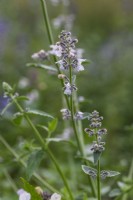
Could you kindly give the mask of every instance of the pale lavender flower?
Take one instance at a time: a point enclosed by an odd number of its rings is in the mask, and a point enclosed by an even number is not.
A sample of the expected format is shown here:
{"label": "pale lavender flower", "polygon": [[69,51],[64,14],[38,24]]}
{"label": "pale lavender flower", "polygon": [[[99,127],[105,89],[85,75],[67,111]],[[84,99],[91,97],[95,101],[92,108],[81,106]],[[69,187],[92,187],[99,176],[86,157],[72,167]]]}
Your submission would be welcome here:
{"label": "pale lavender flower", "polygon": [[71,118],[71,112],[67,109],[62,109],[60,110],[61,112],[64,120],[66,120],[67,118],[67,120]]}
{"label": "pale lavender flower", "polygon": [[85,70],[84,69],[84,68],[82,64],[82,63],[86,61],[86,59],[78,59],[76,70],[77,72]]}
{"label": "pale lavender flower", "polygon": [[84,116],[83,117],[84,113],[80,111],[79,110],[76,114],[75,112],[75,117],[74,115],[75,120],[82,120]]}
{"label": "pale lavender flower", "polygon": [[56,29],[57,29],[63,26],[65,29],[70,31],[72,29],[73,23],[75,18],[73,14],[69,14],[71,15],[60,15],[56,18],[53,20],[53,24]]}
{"label": "pale lavender flower", "polygon": [[53,5],[56,6],[57,6],[61,3],[65,4],[64,5],[64,6],[68,6],[69,4],[69,0],[50,0]]}
{"label": "pale lavender flower", "polygon": [[50,45],[50,48],[53,49],[49,51],[49,53],[58,57],[61,57],[62,53],[62,47],[57,43],[54,45]]}
{"label": "pale lavender flower", "polygon": [[48,52],[44,51],[45,50],[40,50],[40,51],[35,53],[31,56],[33,60],[38,61],[43,61],[47,59],[48,57]]}
{"label": "pale lavender flower", "polygon": [[30,193],[29,193],[22,189],[20,189],[17,191],[18,197],[19,195],[19,200],[30,200],[31,198],[31,197]]}
{"label": "pale lavender flower", "polygon": [[50,199],[51,200],[61,200],[61,195],[56,193],[52,194],[52,195]]}
{"label": "pale lavender flower", "polygon": [[65,94],[69,96],[73,94],[71,93],[75,90],[76,90],[78,89],[74,86],[76,85],[72,85],[68,82],[67,81],[64,85],[64,89],[63,87],[64,91],[64,95]]}

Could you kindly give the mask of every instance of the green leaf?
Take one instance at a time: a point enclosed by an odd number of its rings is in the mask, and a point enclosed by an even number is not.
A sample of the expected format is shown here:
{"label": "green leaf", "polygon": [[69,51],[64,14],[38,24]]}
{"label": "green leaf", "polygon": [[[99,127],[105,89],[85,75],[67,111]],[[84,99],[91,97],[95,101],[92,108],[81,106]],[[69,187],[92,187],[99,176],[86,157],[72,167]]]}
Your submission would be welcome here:
{"label": "green leaf", "polygon": [[13,115],[13,120],[14,124],[19,125],[21,124],[23,117],[23,113],[18,112]]}
{"label": "green leaf", "polygon": [[21,101],[25,101],[29,100],[29,98],[25,96],[18,96],[14,98]]}
{"label": "green leaf", "polygon": [[121,173],[114,171],[106,170],[102,170],[100,174],[102,179],[105,179],[107,177],[111,177],[119,175]]}
{"label": "green leaf", "polygon": [[116,188],[117,189],[113,189],[109,194],[109,198],[110,197],[113,198],[111,197],[116,197],[122,194],[120,190]]}
{"label": "green leaf", "polygon": [[46,139],[48,143],[51,142],[58,142],[56,143],[60,142],[63,142],[68,143],[75,147],[75,145],[72,141],[63,139],[61,138],[48,138]]}
{"label": "green leaf", "polygon": [[42,161],[44,157],[44,151],[40,150],[35,150],[37,151],[32,152],[28,159],[27,163],[27,167],[26,174],[28,179],[30,179],[35,170],[37,169],[40,164],[41,160]]}
{"label": "green leaf", "polygon": [[39,68],[51,71],[56,72],[57,72],[57,69],[53,67],[42,64],[38,63],[29,63],[25,66],[30,67],[32,67]]}
{"label": "green leaf", "polygon": [[97,163],[100,157],[102,152],[97,151],[93,153],[94,163],[94,164],[98,164]]}
{"label": "green leaf", "polygon": [[4,114],[13,103],[12,101],[10,102],[5,106],[0,114],[1,116],[4,115]]}
{"label": "green leaf", "polygon": [[58,119],[56,118],[54,119],[48,123],[48,129],[50,133],[54,132],[56,128],[58,123]]}
{"label": "green leaf", "polygon": [[86,64],[90,64],[92,62],[90,60],[86,59],[81,63]]}
{"label": "green leaf", "polygon": [[49,130],[47,126],[42,125],[38,124],[37,126],[43,129],[48,132],[49,132]]}
{"label": "green leaf", "polygon": [[97,170],[93,168],[89,167],[85,165],[82,165],[82,170],[83,170],[85,174],[87,174],[93,178],[96,178],[97,174]]}
{"label": "green leaf", "polygon": [[24,185],[24,189],[29,193],[31,194],[31,200],[42,200],[42,197],[38,194],[33,186],[28,183],[25,179],[21,178],[22,181]]}
{"label": "green leaf", "polygon": [[54,117],[47,113],[42,111],[36,110],[27,110],[26,113],[28,114],[40,116],[51,118],[55,118]]}

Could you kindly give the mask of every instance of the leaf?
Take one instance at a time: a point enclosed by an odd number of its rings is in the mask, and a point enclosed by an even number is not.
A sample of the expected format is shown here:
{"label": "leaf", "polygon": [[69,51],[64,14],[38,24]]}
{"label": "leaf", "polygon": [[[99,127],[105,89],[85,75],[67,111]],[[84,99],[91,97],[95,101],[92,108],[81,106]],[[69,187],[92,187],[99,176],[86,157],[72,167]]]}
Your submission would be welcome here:
{"label": "leaf", "polygon": [[18,112],[13,115],[13,120],[14,124],[19,125],[21,124],[23,117],[23,113]]}
{"label": "leaf", "polygon": [[81,63],[86,64],[90,64],[92,62],[90,60],[86,59]]}
{"label": "leaf", "polygon": [[48,123],[48,129],[50,133],[54,132],[56,128],[58,123],[58,119],[56,118],[54,119]]}
{"label": "leaf", "polygon": [[102,179],[105,179],[107,177],[111,177],[116,176],[120,174],[119,172],[113,171],[102,170],[100,174]]}
{"label": "leaf", "polygon": [[117,189],[113,189],[109,194],[109,197],[116,197],[122,194],[120,190],[116,188]]}
{"label": "leaf", "polygon": [[54,72],[58,72],[56,71],[58,70],[53,67],[42,64],[36,63],[29,63],[25,66],[30,67],[32,67],[39,68],[52,71]]}
{"label": "leaf", "polygon": [[98,164],[97,163],[100,157],[102,152],[97,151],[93,153],[94,163],[94,164]]}
{"label": "leaf", "polygon": [[93,168],[89,167],[85,165],[82,165],[82,169],[84,172],[85,173],[92,177],[92,178],[96,178],[97,174],[97,170]]}
{"label": "leaf", "polygon": [[25,96],[19,96],[15,97],[15,99],[23,101],[25,101],[29,100],[29,98]]}
{"label": "leaf", "polygon": [[36,169],[37,169],[40,164],[40,163],[44,157],[44,151],[40,150],[35,150],[37,151],[32,152],[30,156],[29,157],[28,161],[27,162],[27,167],[26,174],[29,180]]}
{"label": "leaf", "polygon": [[26,110],[27,115],[28,114],[41,116],[50,118],[54,118],[54,117],[47,113],[42,111],[36,110]]}
{"label": "leaf", "polygon": [[2,118],[2,114],[3,116],[4,114],[13,103],[12,101],[8,103],[7,104],[3,109],[0,114]]}
{"label": "leaf", "polygon": [[83,115],[83,119],[87,119],[85,118],[89,119],[90,118],[90,114],[92,113],[84,112]]}
{"label": "leaf", "polygon": [[24,185],[24,189],[29,193],[31,194],[31,200],[42,200],[42,197],[38,194],[33,186],[28,183],[25,179],[21,178],[22,181]]}
{"label": "leaf", "polygon": [[68,143],[75,147],[75,145],[72,141],[63,139],[61,138],[48,138],[46,139],[48,143],[51,142],[58,142],[56,143],[60,142],[63,142]]}
{"label": "leaf", "polygon": [[42,125],[38,124],[37,126],[43,129],[48,132],[49,132],[49,130],[47,126]]}

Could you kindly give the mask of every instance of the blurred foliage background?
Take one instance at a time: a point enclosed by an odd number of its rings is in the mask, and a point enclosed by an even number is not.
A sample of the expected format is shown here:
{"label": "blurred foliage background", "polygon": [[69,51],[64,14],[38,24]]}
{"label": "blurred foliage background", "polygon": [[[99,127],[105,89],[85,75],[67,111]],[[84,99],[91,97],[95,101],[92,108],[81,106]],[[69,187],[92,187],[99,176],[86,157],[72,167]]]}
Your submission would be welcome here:
{"label": "blurred foliage background", "polygon": [[[113,169],[119,170],[126,175],[133,157],[133,105],[132,107],[133,99],[133,0],[70,0],[70,4],[66,9],[61,2],[57,5],[52,5],[52,1],[47,1],[49,14],[55,41],[57,41],[60,30],[66,26],[62,23],[62,28],[55,28],[53,21],[61,14],[74,15],[74,22],[71,30],[74,36],[79,39],[78,47],[85,49],[84,58],[91,59],[91,64],[85,66],[86,70],[79,75],[77,79],[78,89],[78,95],[83,97],[88,100],[81,104],[81,111],[91,112],[96,108],[104,117],[104,125],[108,130],[106,149],[104,156],[104,165]],[[2,110],[7,100],[3,98],[2,83],[4,81],[8,82],[12,85],[16,85],[17,91],[21,94],[25,94],[31,97],[30,107],[44,110],[44,111],[57,116],[59,119],[59,125],[57,130],[57,134],[62,134],[62,122],[60,113],[62,97],[61,92],[62,90],[56,76],[33,69],[26,68],[26,63],[32,62],[31,55],[41,49],[49,50],[49,44],[39,0],[1,0],[0,3],[0,110]],[[14,126],[11,121],[10,118],[15,109],[13,106],[8,112],[6,119],[1,119],[0,124],[0,132],[9,143],[14,147],[19,148],[17,145],[23,138],[32,139],[30,128],[25,126],[20,128]],[[14,180],[19,184],[19,177],[24,173],[16,164],[12,163],[13,159],[9,153],[5,151],[5,147],[0,145],[1,158],[0,156],[1,167],[6,162],[7,170]],[[8,182],[4,174],[0,173],[1,179],[4,181],[0,183],[0,188],[7,188],[0,193],[0,198],[4,199],[7,194],[6,192],[11,193],[10,182]],[[60,150],[61,149],[57,149],[57,152],[61,158]],[[84,122],[84,127],[87,127],[87,122]]]}

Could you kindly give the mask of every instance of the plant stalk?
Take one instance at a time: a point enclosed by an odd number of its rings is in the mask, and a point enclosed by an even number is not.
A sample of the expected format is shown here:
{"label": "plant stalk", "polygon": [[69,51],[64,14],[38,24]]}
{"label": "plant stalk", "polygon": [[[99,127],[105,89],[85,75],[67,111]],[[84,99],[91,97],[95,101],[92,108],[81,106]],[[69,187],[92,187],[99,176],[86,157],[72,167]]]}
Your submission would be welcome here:
{"label": "plant stalk", "polygon": [[27,116],[26,112],[25,114],[23,109],[24,108],[22,108],[13,96],[14,95],[10,95],[10,96],[12,100],[16,105],[21,113],[24,113],[24,116],[31,128],[33,129],[34,133],[35,136],[37,140],[38,140],[42,147],[44,151],[46,151],[50,157],[56,168],[59,174],[62,179],[62,181],[63,181],[66,188],[69,194],[71,200],[73,200],[73,196],[70,189],[65,177],[56,159],[53,154],[50,150],[48,146],[46,144],[44,140],[37,129],[36,128],[30,119],[29,116]]}
{"label": "plant stalk", "polygon": [[[85,157],[84,146],[84,145],[82,126],[81,122],[78,122],[78,130],[77,132],[77,130],[75,122],[73,117],[72,118],[72,125],[75,135],[77,141],[78,147],[80,151],[82,156]],[[43,16],[46,27],[46,29],[49,41],[50,44],[54,44],[54,41],[52,32],[49,20],[49,18],[47,10],[46,0],[40,0],[42,8]],[[73,106],[72,104],[74,103],[72,99],[71,98],[71,102],[69,104],[69,99],[67,95],[64,95],[68,109],[72,110],[70,109],[72,108],[73,110]],[[89,180],[92,190],[93,195],[96,197],[96,193],[94,185],[90,177]],[[56,64],[56,69],[57,67],[58,74],[61,74],[61,72],[59,68],[57,63],[56,62],[58,61],[55,55],[53,55],[53,59]],[[61,82],[61,86],[64,87],[64,83],[62,79],[59,81]],[[80,135],[78,137],[78,133],[79,132]],[[78,105],[77,106],[78,108]],[[72,115],[73,116],[73,113]]]}

